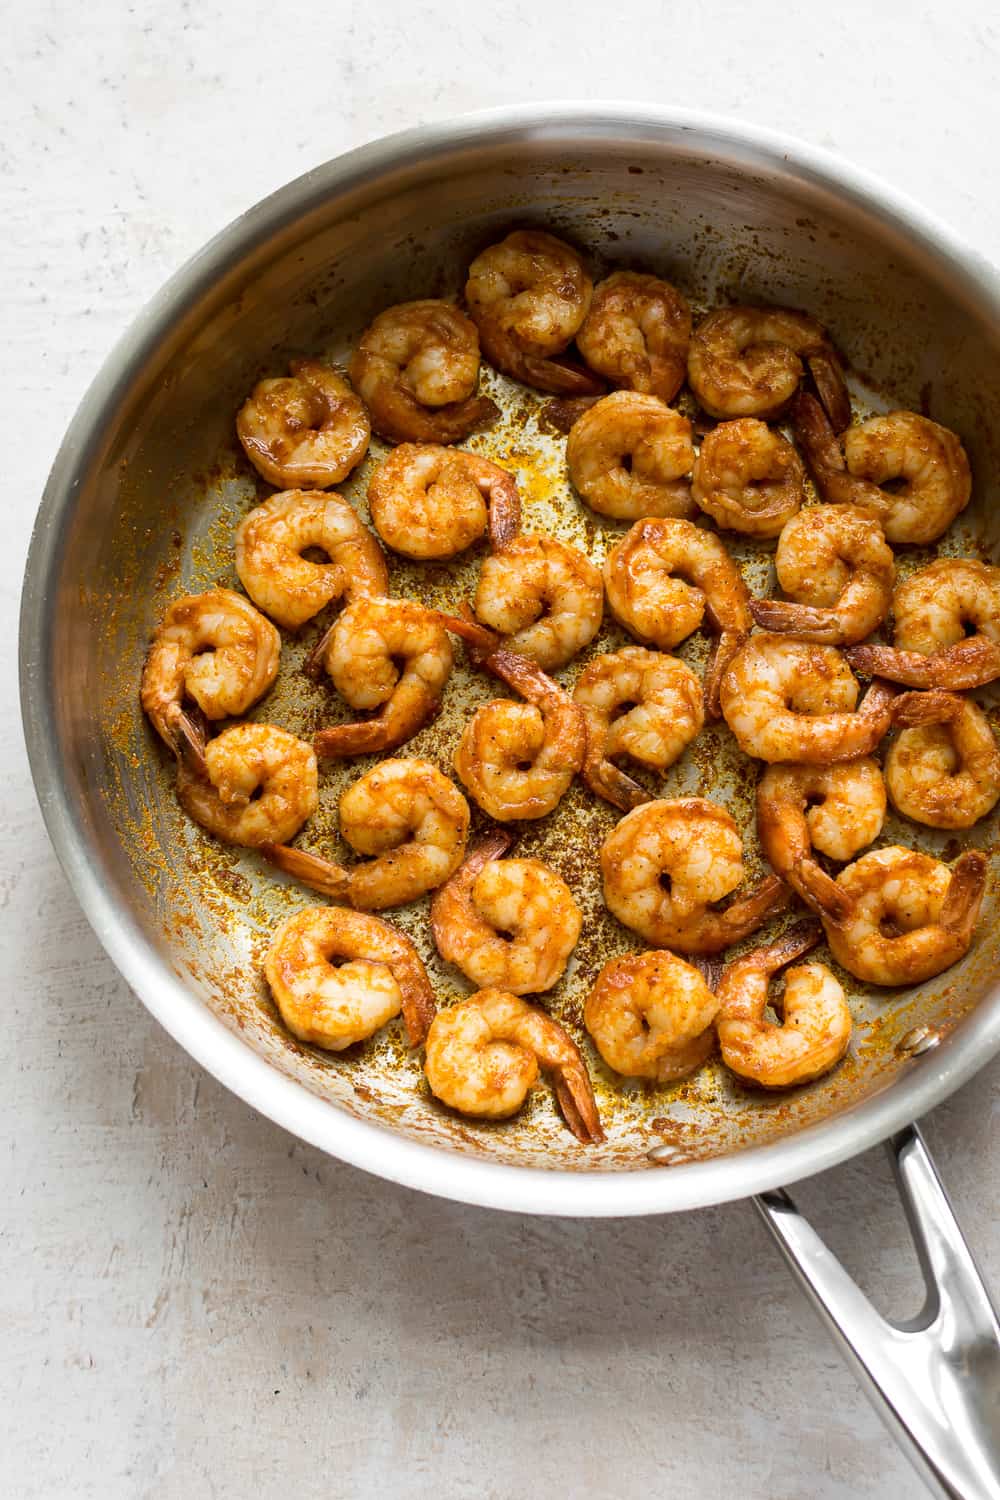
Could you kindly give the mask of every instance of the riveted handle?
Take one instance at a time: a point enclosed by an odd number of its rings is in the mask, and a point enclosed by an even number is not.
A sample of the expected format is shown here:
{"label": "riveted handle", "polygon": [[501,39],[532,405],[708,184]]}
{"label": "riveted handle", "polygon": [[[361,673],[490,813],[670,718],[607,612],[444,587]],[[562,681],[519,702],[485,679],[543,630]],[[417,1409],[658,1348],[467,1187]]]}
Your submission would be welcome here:
{"label": "riveted handle", "polygon": [[926,1296],[923,1308],[913,1320],[893,1323],[878,1313],[783,1189],[764,1194],[753,1200],[803,1290],[817,1309],[883,1420],[934,1494],[952,1500],[1000,1500],[1000,1324],[990,1297],[956,1219],[929,1152],[916,1126],[909,1126],[886,1142],[925,1280]]}

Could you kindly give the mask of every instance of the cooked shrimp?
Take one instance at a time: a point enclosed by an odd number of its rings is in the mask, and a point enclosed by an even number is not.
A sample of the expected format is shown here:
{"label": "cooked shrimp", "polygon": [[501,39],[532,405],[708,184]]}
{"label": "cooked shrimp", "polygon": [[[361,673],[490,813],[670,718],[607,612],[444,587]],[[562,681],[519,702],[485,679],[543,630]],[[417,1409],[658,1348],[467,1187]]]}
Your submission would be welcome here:
{"label": "cooked shrimp", "polygon": [[350,363],[351,379],[368,406],[374,431],[389,442],[454,443],[494,420],[498,410],[490,399],[476,394],[480,367],[479,337],[474,323],[448,301],[425,299],[393,305],[378,315],[364,333]]}
{"label": "cooked shrimp", "polygon": [[914,574],[896,589],[892,600],[895,619],[894,646],[862,645],[847,653],[853,665],[861,672],[874,673],[913,688],[960,691],[985,685],[1000,676],[1000,569],[975,560],[941,558]]}
{"label": "cooked shrimp", "polygon": [[840,505],[820,505],[807,508],[790,520],[780,534],[775,560],[778,581],[790,600],[751,600],[754,621],[768,630],[792,634],[800,639],[830,645],[850,644],[864,639],[885,619],[890,607],[896,563],[877,520],[851,507]]}
{"label": "cooked shrimp", "polygon": [[987,717],[973,701],[941,690],[924,693],[908,692],[898,697],[893,706],[893,722],[903,730],[890,749],[885,766],[886,784],[894,805],[904,815],[929,826],[948,829],[968,829],[993,809],[1000,797],[1000,749]]}
{"label": "cooked shrimp", "polygon": [[714,716],[718,711],[718,683],[728,663],[751,630],[748,590],[738,569],[719,538],[683,519],[662,518],[638,521],[609,554],[603,570],[608,602],[614,616],[639,640],[668,651],[699,627],[706,616],[719,637],[705,683],[706,708]]}
{"label": "cooked shrimp", "polygon": [[688,381],[705,411],[717,418],[776,417],[795,395],[803,374],[803,359],[807,362],[831,422],[838,431],[850,422],[850,404],[840,363],[824,328],[809,316],[781,307],[764,308],[736,306],[710,312],[695,330],[691,340],[688,363]]}
{"label": "cooked shrimp", "polygon": [[877,837],[882,828],[886,810],[886,791],[879,765],[869,757],[830,766],[786,764],[768,766],[759,782],[757,792],[757,827],[763,853],[776,872],[815,910],[836,911],[842,904],[839,888],[813,857],[813,849],[841,862],[850,860]]}
{"label": "cooked shrimp", "polygon": [[685,379],[691,328],[691,310],[686,300],[674,286],[656,277],[625,270],[614,272],[595,286],[589,310],[577,333],[577,345],[588,366],[616,386],[657,397],[667,403],[674,397]]}
{"label": "cooked shrimp", "polygon": [[291,362],[291,376],[260,381],[236,416],[237,434],[249,460],[267,481],[281,489],[306,488],[319,490],[344,480],[366,455],[370,439],[370,423],[364,404],[341,376],[319,361],[302,359]]}
{"label": "cooked shrimp", "polygon": [[804,471],[796,451],[786,439],[755,418],[744,418],[722,423],[704,437],[694,466],[691,492],[696,505],[721,527],[746,535],[767,538],[779,535],[784,525],[799,511],[804,495]]}
{"label": "cooked shrimp", "polygon": [[243,723],[229,727],[205,746],[203,772],[193,770],[182,760],[178,766],[177,795],[189,816],[223,842],[251,847],[292,839],[318,806],[318,776],[316,758],[311,746],[281,729],[264,723]]}
{"label": "cooked shrimp", "polygon": [[456,965],[476,986],[501,988],[517,995],[547,991],[560,980],[581,931],[582,915],[568,886],[556,872],[537,859],[501,859],[511,840],[502,830],[484,839],[451,878],[435,894],[431,908],[431,923],[435,944],[443,959]]}
{"label": "cooked shrimp", "polygon": [[690,953],[717,953],[757,929],[768,916],[787,907],[792,892],[775,874],[766,878],[749,894],[732,903],[725,913],[711,908],[735,890],[743,878],[742,843],[734,820],[724,808],[704,798],[652,801],[629,812],[606,839],[601,852],[605,903],[617,918],[652,944]]}
{"label": "cooked shrimp", "polygon": [[216,720],[243,715],[271,688],[278,671],[281,640],[275,627],[243,596],[226,589],[214,589],[202,594],[185,596],[172,604],[155,632],[143,670],[140,695],[142,706],[166,744],[179,756],[184,748],[192,753],[196,764],[201,764],[204,737],[184,705],[185,697],[193,700],[207,719]]}
{"label": "cooked shrimp", "polygon": [[554,809],[582,767],[586,748],[586,727],[583,713],[570,696],[528,659],[502,647],[485,653],[479,662],[529,700],[524,704],[498,699],[477,710],[465,728],[453,759],[456,772],[479,806],[497,821],[543,818]]}
{"label": "cooked shrimp", "polygon": [[666,949],[616,957],[604,965],[584,1005],[584,1023],[605,1063],[623,1076],[647,1078],[661,1084],[676,1082],[703,1064],[715,1046],[713,1023],[719,1004],[699,971]]}
{"label": "cooked shrimp", "polygon": [[[242,584],[258,607],[287,629],[297,629],[335,598],[387,594],[389,583],[385,559],[377,542],[348,503],[338,495],[314,490],[293,490],[275,494],[246,514],[236,531],[235,550],[236,569]],[[322,564],[307,559],[301,554],[312,547],[323,551],[330,561]]]}
{"label": "cooked shrimp", "polygon": [[591,305],[592,283],[577,252],[556,237],[540,231],[517,231],[483,251],[470,265],[464,293],[487,358],[501,371],[535,388],[557,394],[578,394],[602,390],[602,384],[581,366],[559,357],[577,333]]}
{"label": "cooked shrimp", "polygon": [[286,847],[283,840],[270,840],[266,853],[280,869],[335,901],[373,911],[407,904],[446,882],[462,861],[471,817],[465,797],[431,762],[415,759],[389,759],[372,768],[343,792],[339,806],[341,834],[357,853],[373,857],[349,869],[301,849]]}
{"label": "cooked shrimp", "polygon": [[704,720],[701,683],[691,669],[674,657],[640,647],[627,647],[617,652],[596,657],[582,670],[572,695],[585,713],[587,728],[587,751],[582,776],[591,790],[625,811],[649,799],[649,794],[614,763],[616,757],[625,755],[653,771],[665,772],[700,733]]}
{"label": "cooked shrimp", "polygon": [[368,500],[374,526],[385,543],[395,551],[414,559],[444,559],[462,553],[488,529],[493,547],[501,547],[518,533],[520,522],[520,498],[515,479],[507,470],[476,454],[439,445],[401,443],[376,469],[369,483]]}
{"label": "cooked shrimp", "polygon": [[825,964],[810,963],[787,970],[784,995],[780,1003],[781,1025],[766,1019],[770,981],[778,971],[816,945],[820,930],[809,923],[787,931],[776,943],[747,953],[725,968],[717,993],[719,1002],[717,1029],[724,1063],[742,1079],[765,1088],[785,1088],[811,1082],[831,1070],[846,1055],[853,1024],[842,986]]}
{"label": "cooked shrimp", "polygon": [[826,502],[855,505],[877,518],[888,542],[926,544],[939,538],[970,500],[971,478],[965,450],[955,433],[927,418],[909,411],[896,411],[851,427],[842,436],[842,450],[818,402],[806,393],[796,399],[795,431],[816,484]]}
{"label": "cooked shrimp", "polygon": [[812,644],[776,634],[759,633],[751,637],[731,661],[720,685],[720,700],[723,715],[745,753],[770,762],[793,761],[820,765],[855,759],[871,752],[889,729],[893,688],[874,680],[858,706],[858,685],[842,653],[832,647]]}
{"label": "cooked shrimp", "polygon": [[442,615],[410,600],[390,598],[360,598],[347,605],[316,650],[340,694],[356,710],[381,709],[371,720],[334,726],[320,731],[313,740],[318,756],[337,757],[394,749],[412,737],[436,711],[453,666],[453,653]]}
{"label": "cooked shrimp", "polygon": [[527,657],[546,670],[554,670],[566,664],[596,636],[602,622],[604,594],[600,572],[581,551],[546,535],[520,535],[483,561],[474,602],[475,615],[482,623],[506,637],[509,649]]}
{"label": "cooked shrimp", "polygon": [[[340,1051],[369,1037],[401,1011],[411,1047],[422,1043],[436,1012],[433,994],[423,963],[409,938],[381,918],[339,907],[321,906],[302,909],[279,925],[265,959],[265,976],[285,1026],[302,1041],[332,1051]],[[339,967],[331,960],[343,960]]]}
{"label": "cooked shrimp", "polygon": [[558,1102],[570,1131],[584,1144],[597,1144],[605,1139],[590,1081],[579,1049],[563,1028],[543,1011],[500,989],[487,988],[437,1014],[426,1039],[425,1071],[431,1091],[445,1104],[469,1116],[498,1119],[517,1113],[538,1076],[539,1066],[551,1072]]}
{"label": "cooked shrimp", "polygon": [[870,851],[838,874],[837,883],[847,900],[847,915],[823,916],[828,943],[837,962],[862,981],[883,986],[913,985],[935,976],[962,958],[970,947],[985,888],[988,865],[985,854],[978,850],[966,851],[950,868],[927,855],[897,845]]}
{"label": "cooked shrimp", "polygon": [[690,516],[696,512],[691,497],[690,476],[694,459],[690,421],[653,395],[619,390],[593,404],[579,416],[570,429],[566,450],[570,478],[580,495],[595,511],[614,518],[631,520],[651,516]]}

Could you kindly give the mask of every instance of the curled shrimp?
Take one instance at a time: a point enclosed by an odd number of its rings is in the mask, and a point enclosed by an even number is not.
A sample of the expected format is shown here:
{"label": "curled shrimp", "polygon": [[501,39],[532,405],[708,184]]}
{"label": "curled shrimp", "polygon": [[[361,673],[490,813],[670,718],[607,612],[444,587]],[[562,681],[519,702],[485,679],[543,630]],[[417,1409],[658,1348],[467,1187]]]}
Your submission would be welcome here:
{"label": "curled shrimp", "polygon": [[476,454],[439,445],[405,443],[395,448],[373,473],[368,487],[368,500],[374,526],[385,543],[395,551],[414,559],[443,559],[459,555],[481,537],[488,527],[491,546],[500,548],[518,533],[520,522],[520,497],[515,480],[507,470]]}
{"label": "curled shrimp", "polygon": [[576,250],[550,234],[539,231],[516,231],[479,254],[470,265],[464,294],[487,357],[499,370],[539,390],[565,395],[584,394],[602,390],[602,384],[584,368],[560,356],[577,333],[591,305],[592,283]]}
{"label": "curled shrimp", "polygon": [[828,912],[842,909],[843,901],[835,882],[815,860],[814,849],[840,862],[851,860],[881,833],[886,810],[886,791],[879,765],[869,757],[829,766],[786,764],[768,766],[757,788],[757,829],[763,853],[776,872],[814,909]]}
{"label": "curled shrimp", "polygon": [[475,616],[485,625],[507,638],[505,645],[549,671],[566,664],[593,639],[602,625],[604,593],[600,571],[581,551],[546,535],[520,535],[483,560],[474,601]]}
{"label": "curled shrimp", "polygon": [[947,829],[968,829],[991,811],[1000,798],[1000,749],[987,717],[973,701],[941,690],[924,693],[906,692],[893,705],[893,723],[902,730],[886,757],[885,774],[888,791],[895,807],[904,815],[929,826]]}
{"label": "curled shrimp", "polygon": [[446,882],[462,861],[471,817],[466,799],[448,778],[427,760],[389,759],[375,766],[344,791],[339,804],[341,834],[357,853],[371,857],[349,869],[276,839],[269,842],[266,853],[279,868],[304,884],[333,899],[361,909],[378,910],[407,904]]}
{"label": "curled shrimp", "polygon": [[537,859],[503,859],[511,838],[503,831],[488,836],[469,854],[462,865],[436,893],[431,906],[431,927],[438,952],[477,986],[499,988],[516,995],[546,991],[560,980],[581,931],[582,915],[568,886],[556,872]]}
{"label": "curled shrimp", "polygon": [[451,303],[436,299],[424,299],[393,305],[378,315],[363,334],[349,366],[351,379],[368,406],[374,431],[389,442],[455,443],[494,420],[498,409],[490,399],[477,395],[480,361],[479,338],[475,325]]}
{"label": "curled shrimp", "polygon": [[577,345],[588,366],[615,385],[670,401],[684,382],[691,331],[691,310],[685,298],[673,285],[654,276],[625,270],[614,272],[595,286],[589,310],[577,333]]}
{"label": "curled shrimp", "polygon": [[214,589],[202,594],[186,596],[172,603],[154,634],[143,670],[140,695],[142,706],[162,739],[175,754],[190,752],[196,765],[202,765],[203,734],[184,706],[185,699],[192,699],[207,719],[216,720],[243,715],[265,694],[277,676],[281,643],[277,630],[245,597],[227,589]]}
{"label": "curled shrimp", "polygon": [[853,504],[877,518],[889,542],[926,544],[938,539],[970,500],[971,478],[965,450],[955,433],[923,416],[907,411],[896,411],[850,427],[842,436],[842,448],[818,402],[805,392],[797,399],[794,417],[796,435],[821,496],[833,504]]}
{"label": "curled shrimp", "polygon": [[[298,629],[333,599],[369,594],[385,595],[389,585],[386,563],[380,547],[348,502],[335,494],[312,490],[290,490],[273,495],[248,513],[237,528],[235,543],[236,570],[253,603],[287,629]],[[313,547],[325,553],[329,561],[319,564],[301,555]]]}
{"label": "curled shrimp", "polygon": [[598,656],[588,663],[577,680],[573,697],[586,716],[587,750],[582,776],[592,791],[625,811],[651,798],[646,791],[615,764],[616,757],[625,756],[652,770],[665,773],[701,731],[704,721],[701,683],[691,669],[674,657],[640,647],[627,647],[617,652]]}
{"label": "curled shrimp", "polygon": [[847,653],[852,665],[863,673],[879,675],[913,688],[961,691],[985,685],[1000,676],[1000,569],[971,559],[939,558],[901,584],[893,595],[894,645],[858,645]]}
{"label": "curled shrimp", "polygon": [[604,1062],[621,1076],[646,1078],[661,1084],[673,1083],[691,1073],[707,1059],[715,1045],[714,1019],[719,1005],[699,970],[667,950],[653,950],[614,958],[604,965],[584,1004],[584,1023]]}
{"label": "curled shrimp", "polygon": [[691,493],[696,505],[721,527],[746,535],[768,538],[778,535],[787,522],[799,511],[804,495],[804,469],[792,444],[761,421],[750,417],[723,422],[704,436],[693,471]]}
{"label": "curled shrimp", "polygon": [[719,538],[683,519],[661,518],[638,521],[608,555],[603,572],[609,607],[620,623],[642,642],[668,651],[699,627],[705,617],[719,636],[705,683],[705,705],[712,716],[718,713],[718,684],[729,662],[748,635],[752,625],[748,591],[739,570]]}
{"label": "curled shrimp", "polygon": [[586,746],[586,726],[582,711],[562,688],[525,657],[490,644],[478,661],[528,700],[523,703],[497,699],[478,709],[466,726],[454,756],[455,771],[479,806],[497,821],[543,818],[554,809],[583,765]]}
{"label": "curled shrimp", "polygon": [[807,315],[786,308],[734,306],[710,312],[695,329],[689,347],[688,380],[704,411],[719,419],[747,417],[769,418],[777,416],[795,396],[804,372],[803,359],[807,363],[833,427],[839,431],[850,422],[850,403],[840,362],[823,327]]}
{"label": "curled shrimp", "polygon": [[743,878],[742,844],[735,822],[724,808],[704,798],[652,801],[627,813],[605,841],[601,853],[605,903],[616,917],[651,944],[690,953],[717,953],[756,930],[768,916],[787,907],[792,892],[776,874],[765,878],[753,891],[733,902],[724,912],[712,908],[735,890]]}
{"label": "curled shrimp", "polygon": [[888,616],[895,576],[895,560],[877,520],[851,507],[840,505],[818,505],[803,510],[783,527],[774,559],[779,583],[790,600],[752,600],[750,606],[756,623],[771,631],[793,634],[800,639],[828,645],[850,644],[863,640]]}
{"label": "curled shrimp", "polygon": [[719,1008],[716,1025],[724,1063],[741,1078],[762,1088],[786,1088],[811,1082],[830,1071],[846,1054],[852,1031],[852,1017],[841,985],[825,964],[811,963],[788,969],[780,1009],[782,1017],[780,1025],[766,1018],[771,978],[781,969],[814,947],[820,934],[817,926],[803,924],[786,932],[777,942],[745,954],[725,968],[717,991]]}
{"label": "curled shrimp", "polygon": [[370,439],[370,425],[365,405],[344,378],[317,360],[302,359],[291,362],[289,377],[259,381],[236,417],[237,434],[250,462],[267,481],[281,489],[323,489],[344,480],[366,455]]}
{"label": "curled shrimp", "polygon": [[874,680],[858,705],[859,687],[842,653],[832,647],[812,644],[777,634],[758,633],[751,637],[733,658],[721,682],[720,701],[723,715],[744,753],[772,762],[790,761],[824,765],[870,754],[889,729],[893,688]]}
{"label": "curled shrimp", "polygon": [[409,599],[360,597],[345,608],[316,650],[340,695],[356,710],[381,710],[369,720],[335,726],[319,731],[313,741],[319,757],[340,757],[393,749],[410,739],[437,710],[453,666],[453,653],[443,616]]}
{"label": "curled shrimp", "polygon": [[597,512],[618,519],[632,520],[652,516],[690,516],[696,512],[691,497],[690,476],[694,460],[690,421],[654,395],[618,390],[589,406],[574,422],[569,431],[566,454],[570,478],[582,498]]}
{"label": "curled shrimp", "polygon": [[426,1039],[425,1072],[432,1093],[447,1106],[472,1117],[500,1119],[516,1114],[537,1079],[540,1066],[552,1074],[557,1099],[568,1127],[582,1144],[599,1144],[605,1137],[585,1064],[576,1044],[556,1021],[539,1009],[503,990],[486,988],[436,1015]]}
{"label": "curled shrimp", "polygon": [[281,1017],[289,1030],[302,1041],[332,1051],[340,1051],[369,1037],[401,1012],[411,1047],[423,1042],[436,1012],[433,994],[423,963],[409,938],[381,918],[341,907],[319,906],[298,911],[277,928],[265,959],[265,975]]}
{"label": "curled shrimp", "polygon": [[229,727],[205,746],[203,771],[193,771],[183,760],[178,764],[178,798],[191,818],[225,843],[253,847],[293,838],[318,806],[318,776],[316,758],[311,746],[280,728],[260,723],[243,723]]}
{"label": "curled shrimp", "polygon": [[938,974],[962,958],[970,948],[984,892],[988,867],[985,854],[978,850],[965,851],[951,868],[923,853],[896,845],[870,851],[838,874],[837,884],[846,900],[846,913],[823,914],[829,948],[837,962],[862,981],[887,987],[917,984]]}

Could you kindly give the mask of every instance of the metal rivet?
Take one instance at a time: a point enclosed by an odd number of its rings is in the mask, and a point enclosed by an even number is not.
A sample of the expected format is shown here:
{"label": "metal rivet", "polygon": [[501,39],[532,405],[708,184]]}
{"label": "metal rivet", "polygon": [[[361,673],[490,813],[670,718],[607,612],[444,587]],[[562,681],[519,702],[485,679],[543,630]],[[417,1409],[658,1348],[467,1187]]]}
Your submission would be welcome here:
{"label": "metal rivet", "polygon": [[921,1025],[913,1028],[902,1037],[897,1044],[896,1049],[897,1053],[917,1057],[937,1047],[942,1040],[942,1033],[935,1028],[925,1025]]}
{"label": "metal rivet", "polygon": [[665,1143],[652,1148],[647,1153],[647,1159],[655,1164],[666,1165],[681,1164],[692,1159],[686,1155],[677,1147],[669,1143]]}

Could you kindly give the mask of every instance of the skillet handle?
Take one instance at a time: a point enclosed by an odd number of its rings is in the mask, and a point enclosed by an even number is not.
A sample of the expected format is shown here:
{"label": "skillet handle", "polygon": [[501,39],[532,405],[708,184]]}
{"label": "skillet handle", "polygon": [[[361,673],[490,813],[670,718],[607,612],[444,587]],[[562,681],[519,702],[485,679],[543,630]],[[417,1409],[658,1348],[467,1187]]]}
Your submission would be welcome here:
{"label": "skillet handle", "polygon": [[761,1195],[753,1200],[802,1288],[820,1314],[883,1420],[934,1494],[947,1500],[1000,1500],[1000,1325],[989,1295],[961,1231],[925,1143],[915,1125],[899,1132],[886,1143],[924,1276],[926,1296],[922,1311],[910,1321],[897,1323],[883,1319],[782,1189]]}

